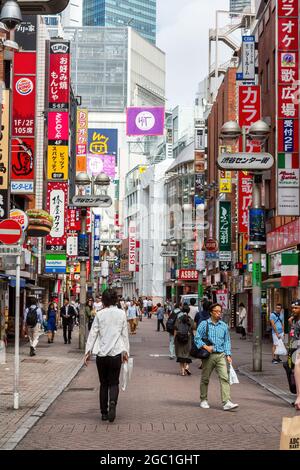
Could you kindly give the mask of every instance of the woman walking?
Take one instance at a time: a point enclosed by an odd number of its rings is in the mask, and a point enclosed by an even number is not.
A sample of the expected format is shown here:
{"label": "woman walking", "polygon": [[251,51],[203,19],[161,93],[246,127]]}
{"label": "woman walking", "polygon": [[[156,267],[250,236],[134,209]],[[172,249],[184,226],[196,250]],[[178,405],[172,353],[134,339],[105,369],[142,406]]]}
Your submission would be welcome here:
{"label": "woman walking", "polygon": [[96,313],[93,306],[94,304],[93,299],[89,299],[87,304],[85,308],[85,312],[86,320],[88,324],[88,329],[90,332],[92,324]]}
{"label": "woman walking", "polygon": [[47,313],[47,329],[48,339],[48,343],[53,343],[54,341],[55,331],[57,330],[56,321],[56,314],[57,314],[53,303],[52,301],[49,305]]}
{"label": "woman walking", "polygon": [[247,320],[247,312],[244,304],[241,302],[239,305],[239,309],[237,314],[238,316],[239,326],[241,330],[241,335],[242,333],[241,339],[247,340],[246,339]]}
{"label": "woman walking", "polygon": [[192,318],[188,315],[190,310],[188,305],[185,305],[182,310],[182,312],[178,314],[174,329],[174,334],[175,352],[177,359],[177,361],[180,365],[180,376],[191,375],[189,365],[192,361],[190,357],[190,352],[192,344],[192,340],[193,322]]}
{"label": "woman walking", "polygon": [[119,377],[122,363],[128,361],[129,351],[129,343],[127,321],[125,312],[117,307],[117,293],[112,289],[107,289],[102,295],[103,309],[97,312],[89,334],[86,346],[86,351],[84,359],[85,365],[88,365],[88,361],[92,353],[97,355],[96,362],[99,376],[100,386],[100,393],[99,395],[102,420],[112,422],[115,420],[117,403],[119,394]]}

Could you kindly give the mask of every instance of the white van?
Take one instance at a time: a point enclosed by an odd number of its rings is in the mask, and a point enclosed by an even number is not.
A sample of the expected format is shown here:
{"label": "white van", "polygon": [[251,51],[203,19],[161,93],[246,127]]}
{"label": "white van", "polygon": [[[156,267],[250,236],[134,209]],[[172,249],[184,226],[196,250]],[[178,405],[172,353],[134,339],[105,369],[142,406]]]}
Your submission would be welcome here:
{"label": "white van", "polygon": [[189,305],[190,305],[190,301],[192,298],[196,299],[196,307],[198,304],[198,294],[185,294],[180,296],[180,301],[182,304],[187,303]]}

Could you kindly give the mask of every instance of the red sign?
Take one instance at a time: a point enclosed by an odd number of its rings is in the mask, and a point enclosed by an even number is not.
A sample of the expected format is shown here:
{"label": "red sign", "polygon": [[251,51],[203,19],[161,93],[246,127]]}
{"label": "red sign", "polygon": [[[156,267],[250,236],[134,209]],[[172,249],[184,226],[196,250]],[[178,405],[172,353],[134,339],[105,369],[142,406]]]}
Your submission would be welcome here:
{"label": "red sign", "polygon": [[54,220],[52,229],[50,233],[46,238],[46,245],[59,246],[66,246],[66,226],[67,212],[68,190],[68,183],[64,182],[48,182],[47,191],[47,208],[48,212],[52,215]]}
{"label": "red sign", "polygon": [[299,1],[297,0],[278,0],[278,16],[281,17],[297,17],[298,15]]}
{"label": "red sign", "polygon": [[4,244],[14,244],[18,242],[21,238],[22,234],[22,229],[20,225],[17,221],[9,219],[5,219],[0,222],[0,241]]}
{"label": "red sign", "polygon": [[71,207],[69,207],[68,210],[68,230],[73,231],[80,231],[81,225],[80,209]]}
{"label": "red sign", "polygon": [[286,18],[278,18],[278,49],[281,50],[291,51],[298,50],[298,34],[299,30],[298,25],[298,18],[290,18],[284,17]]}
{"label": "red sign", "polygon": [[48,140],[55,142],[59,141],[62,146],[63,141],[64,142],[68,143],[69,135],[69,117],[68,112],[48,112]]}
{"label": "red sign", "polygon": [[49,109],[69,109],[70,89],[70,43],[67,41],[59,41],[50,41],[50,53],[49,76]]}
{"label": "red sign", "polygon": [[34,180],[34,148],[35,140],[31,138],[25,138],[18,137],[12,138],[11,145],[11,180]]}
{"label": "red sign", "polygon": [[187,281],[198,281],[198,271],[196,270],[184,269],[180,269],[178,275],[178,280]]}
{"label": "red sign", "polygon": [[249,209],[252,204],[252,189],[253,185],[252,176],[248,175],[241,171],[240,171],[238,175],[238,188],[239,192],[238,196],[239,202],[239,233],[248,233]]}
{"label": "red sign", "polygon": [[248,126],[261,119],[261,99],[260,86],[239,86],[239,126]]}
{"label": "red sign", "polygon": [[208,239],[205,244],[205,247],[206,251],[211,252],[216,252],[218,249],[218,242],[216,240],[212,239]]}
{"label": "red sign", "polygon": [[290,119],[298,118],[299,114],[299,102],[298,104],[299,96],[299,87],[295,86],[287,85],[278,85],[278,117],[283,119],[286,118],[292,118]]}
{"label": "red sign", "polygon": [[284,250],[290,247],[296,246],[296,245],[300,244],[300,218],[290,223],[283,226],[279,227],[273,231],[267,234],[267,253],[271,253]]}

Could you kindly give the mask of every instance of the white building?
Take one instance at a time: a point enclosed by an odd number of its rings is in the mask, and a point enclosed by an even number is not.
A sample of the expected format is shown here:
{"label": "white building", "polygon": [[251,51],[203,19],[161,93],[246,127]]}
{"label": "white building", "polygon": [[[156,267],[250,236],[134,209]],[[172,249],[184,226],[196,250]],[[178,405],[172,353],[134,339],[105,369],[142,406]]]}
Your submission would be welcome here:
{"label": "white building", "polygon": [[65,27],[78,27],[82,26],[82,18],[83,0],[71,0],[69,4],[65,10],[61,13],[61,18],[62,26]]}

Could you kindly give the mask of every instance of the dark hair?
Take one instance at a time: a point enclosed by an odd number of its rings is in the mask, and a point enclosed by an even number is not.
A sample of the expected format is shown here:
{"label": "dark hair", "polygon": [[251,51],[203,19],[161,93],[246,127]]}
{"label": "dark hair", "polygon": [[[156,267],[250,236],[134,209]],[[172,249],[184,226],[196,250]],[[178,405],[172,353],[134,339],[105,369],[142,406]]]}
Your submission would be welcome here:
{"label": "dark hair", "polygon": [[276,307],[280,306],[281,308],[282,306],[282,304],[280,303],[276,303]]}
{"label": "dark hair", "polygon": [[69,303],[69,299],[70,298],[66,297],[65,296],[64,301],[68,301]]}
{"label": "dark hair", "polygon": [[102,300],[104,307],[114,306],[117,304],[118,298],[117,292],[113,289],[109,288],[110,289],[106,289],[102,294]]}
{"label": "dark hair", "polygon": [[244,307],[245,308],[244,302],[243,304],[242,301],[239,305],[239,307]]}
{"label": "dark hair", "polygon": [[160,308],[161,307],[161,303],[158,303],[157,306],[158,307]]}
{"label": "dark hair", "polygon": [[196,303],[196,299],[195,298],[191,298],[190,301],[190,303],[193,307]]}
{"label": "dark hair", "polygon": [[209,312],[211,313],[212,312],[214,308],[219,307],[220,307],[222,311],[222,306],[218,303],[213,303],[215,304],[211,304],[209,308]]}
{"label": "dark hair", "polygon": [[187,314],[190,312],[190,308],[188,304],[185,303],[182,309],[183,312]]}
{"label": "dark hair", "polygon": [[212,304],[212,302],[208,300],[205,300],[203,303],[203,310],[207,312],[210,312],[210,307]]}

